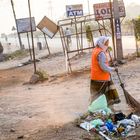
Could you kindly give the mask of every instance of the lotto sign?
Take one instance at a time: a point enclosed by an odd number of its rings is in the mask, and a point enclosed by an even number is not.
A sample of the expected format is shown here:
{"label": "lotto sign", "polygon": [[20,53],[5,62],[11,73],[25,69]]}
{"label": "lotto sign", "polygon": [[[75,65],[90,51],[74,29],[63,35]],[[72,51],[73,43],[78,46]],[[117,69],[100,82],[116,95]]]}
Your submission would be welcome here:
{"label": "lotto sign", "polygon": [[[104,3],[95,4],[93,5],[95,16],[95,18],[96,20],[107,19],[111,18],[110,5],[110,3],[108,2]],[[125,17],[125,10],[124,3],[121,1],[117,2],[119,3],[119,13],[120,17]],[[112,12],[113,10],[113,3],[112,5]]]}
{"label": "lotto sign", "polygon": [[117,39],[121,39],[121,26],[120,19],[115,19],[115,27],[116,37]]}
{"label": "lotto sign", "polygon": [[74,16],[82,16],[83,14],[83,5],[82,4],[78,4],[76,5],[66,5],[66,9],[67,17]]}

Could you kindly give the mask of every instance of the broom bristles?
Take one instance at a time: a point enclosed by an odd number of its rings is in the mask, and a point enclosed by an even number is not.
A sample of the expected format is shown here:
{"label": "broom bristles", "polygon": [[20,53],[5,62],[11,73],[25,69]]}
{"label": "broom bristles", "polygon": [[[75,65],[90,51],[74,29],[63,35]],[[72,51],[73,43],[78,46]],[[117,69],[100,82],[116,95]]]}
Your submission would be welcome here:
{"label": "broom bristles", "polygon": [[140,112],[140,103],[133,97],[128,93],[129,92],[124,89],[124,92],[127,104],[128,104],[133,108],[134,108],[136,112]]}

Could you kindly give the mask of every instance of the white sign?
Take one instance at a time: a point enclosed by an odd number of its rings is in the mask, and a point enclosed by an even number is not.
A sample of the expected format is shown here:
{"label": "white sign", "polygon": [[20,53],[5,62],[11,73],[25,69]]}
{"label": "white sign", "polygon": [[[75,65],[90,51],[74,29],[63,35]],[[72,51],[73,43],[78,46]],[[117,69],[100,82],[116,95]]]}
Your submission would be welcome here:
{"label": "white sign", "polygon": [[115,19],[115,27],[116,37],[117,39],[121,39],[121,26],[120,19]]}
{"label": "white sign", "polygon": [[83,5],[82,4],[78,4],[76,5],[66,5],[66,9],[67,17],[74,16],[82,16],[83,14]]}
{"label": "white sign", "polygon": [[54,35],[50,30],[45,27],[42,29],[42,33],[43,32],[49,36],[51,39]]}
{"label": "white sign", "polygon": [[[16,19],[17,25],[17,29],[18,33],[22,33],[31,32],[30,22],[30,18],[23,18],[21,19]],[[32,30],[35,31],[36,31],[36,26],[34,17],[31,18],[32,26]]]}
{"label": "white sign", "polygon": [[[111,18],[110,5],[110,3],[108,2],[104,3],[100,3],[96,4],[93,5],[95,16],[95,18],[96,20],[107,19]],[[119,13],[120,17],[125,17],[125,10],[124,3],[121,1],[117,2],[119,3]],[[112,12],[113,10],[113,2],[112,4]]]}
{"label": "white sign", "polygon": [[44,16],[42,20],[41,20],[37,26],[38,30],[39,29],[48,36],[48,37],[53,38],[54,36],[57,32],[59,28],[55,23],[45,16]]}

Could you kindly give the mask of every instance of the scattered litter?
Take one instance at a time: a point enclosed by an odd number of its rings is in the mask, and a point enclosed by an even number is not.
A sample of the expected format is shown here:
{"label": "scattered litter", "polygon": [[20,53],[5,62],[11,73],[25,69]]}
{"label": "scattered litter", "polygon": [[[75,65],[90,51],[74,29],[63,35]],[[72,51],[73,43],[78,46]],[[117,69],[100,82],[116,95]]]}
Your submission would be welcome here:
{"label": "scattered litter", "polygon": [[85,123],[81,123],[80,126],[80,127],[88,131],[92,129],[93,127],[94,129],[94,125],[93,125],[88,122],[83,122]]}
{"label": "scattered litter", "polygon": [[[33,60],[27,60],[29,61],[18,64],[18,66],[16,67],[21,67],[26,65],[34,63],[33,62]],[[37,62],[40,62],[40,60],[38,59],[34,60]]]}
{"label": "scattered litter", "polygon": [[10,132],[15,132],[15,130],[16,129],[12,128],[11,127]]}
{"label": "scattered litter", "polygon": [[22,136],[18,136],[17,139],[23,139],[24,137],[24,135],[20,135]]}
{"label": "scattered litter", "polygon": [[137,128],[140,124],[140,117],[133,113],[128,114],[130,115],[125,115],[124,113],[120,111],[120,112],[113,113],[110,108],[108,108],[106,99],[107,98],[103,95],[99,97],[94,101],[92,103],[88,108],[88,112],[83,115],[83,118],[81,115],[80,118],[78,121],[79,125],[77,125],[85,130],[89,133],[95,132],[107,140],[111,140],[113,138],[119,138],[131,136],[136,134],[135,132],[136,126]]}

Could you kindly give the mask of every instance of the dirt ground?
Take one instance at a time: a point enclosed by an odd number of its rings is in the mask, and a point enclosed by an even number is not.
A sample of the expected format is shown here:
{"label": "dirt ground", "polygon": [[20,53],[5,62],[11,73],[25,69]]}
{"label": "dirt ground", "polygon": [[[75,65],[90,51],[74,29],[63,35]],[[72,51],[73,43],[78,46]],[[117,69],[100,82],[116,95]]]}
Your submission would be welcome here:
{"label": "dirt ground", "polygon": [[[47,81],[33,85],[23,84],[28,81],[33,73],[33,65],[28,65],[21,67],[13,68],[4,70],[0,70],[0,133],[0,140],[14,140],[18,139],[33,140],[88,140],[89,134],[88,136],[87,132],[74,126],[71,122],[80,115],[86,111],[89,103],[89,88],[90,74],[89,70],[81,70],[69,75],[65,73],[65,62],[60,53],[59,55],[45,59],[43,59],[37,64],[38,68],[45,68],[50,75],[50,79]],[[119,71],[121,71],[122,80],[127,81],[129,85],[136,83],[131,89],[127,84],[126,86],[129,91],[137,93],[140,91],[139,86],[139,80],[140,66],[139,59],[137,59],[127,63],[127,64],[119,68]],[[80,63],[81,68],[84,69],[90,66],[90,55],[85,53],[84,57],[76,59],[72,62],[75,67],[73,69],[78,69],[76,65]],[[122,93],[120,95],[123,102],[116,107],[122,110],[127,113],[131,113],[131,110],[124,101]],[[133,140],[134,138],[138,140],[140,138],[139,136],[135,137],[134,136],[129,139]],[[114,74],[114,78],[118,85],[117,78]],[[94,139],[101,139],[95,136]]]}

